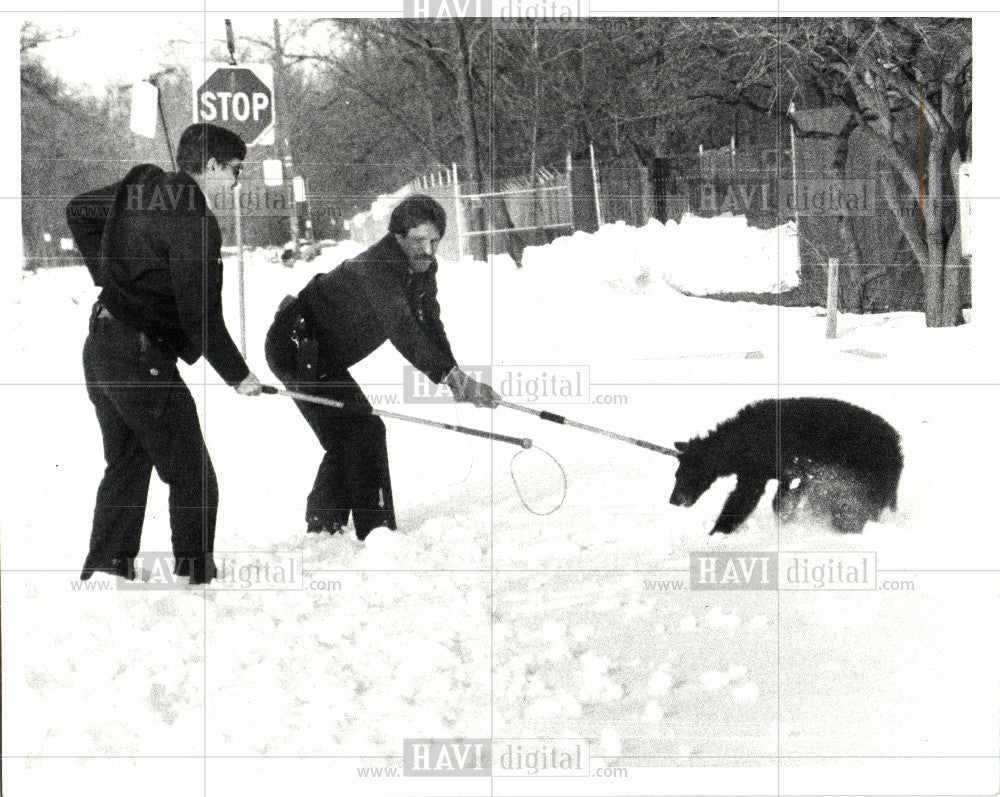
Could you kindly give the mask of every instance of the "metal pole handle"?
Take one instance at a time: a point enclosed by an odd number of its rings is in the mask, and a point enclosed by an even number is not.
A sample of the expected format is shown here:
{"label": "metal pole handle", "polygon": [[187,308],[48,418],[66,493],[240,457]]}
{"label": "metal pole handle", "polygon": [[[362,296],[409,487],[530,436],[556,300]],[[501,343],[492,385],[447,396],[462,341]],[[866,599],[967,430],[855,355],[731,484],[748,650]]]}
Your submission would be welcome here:
{"label": "metal pole handle", "polygon": [[263,393],[270,395],[282,395],[297,400],[326,405],[352,414],[372,415],[429,426],[519,446],[524,449],[532,448],[533,443],[530,438],[520,438],[468,427],[456,425],[370,408],[352,408],[337,400],[316,396],[296,391],[286,390],[264,384],[261,389]]}

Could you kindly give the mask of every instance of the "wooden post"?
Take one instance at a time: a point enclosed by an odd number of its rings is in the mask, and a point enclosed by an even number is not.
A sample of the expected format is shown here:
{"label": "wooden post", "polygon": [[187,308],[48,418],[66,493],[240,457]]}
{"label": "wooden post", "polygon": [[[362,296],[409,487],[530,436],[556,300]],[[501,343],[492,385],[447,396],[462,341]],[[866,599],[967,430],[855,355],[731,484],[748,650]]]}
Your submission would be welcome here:
{"label": "wooden post", "polygon": [[572,153],[567,149],[566,156],[566,164],[565,168],[566,174],[566,183],[569,206],[568,220],[570,225],[571,230],[575,230],[575,226],[573,222],[573,201],[572,178],[573,163],[572,162]]}
{"label": "wooden post", "polygon": [[704,157],[704,151],[703,144],[699,144],[698,151],[699,173],[699,182],[696,196],[697,200],[697,209],[698,215],[706,215],[704,211],[703,202],[705,195]]}
{"label": "wooden post", "polygon": [[240,199],[241,186],[238,181],[233,187],[234,212],[234,229],[236,241],[238,272],[238,285],[240,321],[241,353],[245,360],[247,355],[246,334],[245,295],[243,246]]}
{"label": "wooden post", "polygon": [[961,163],[958,171],[959,219],[959,226],[961,245],[961,252],[963,257],[972,257],[972,238],[971,233],[972,221],[971,162]]}
{"label": "wooden post", "polygon": [[303,182],[305,199],[304,207],[305,213],[305,230],[307,242],[310,244],[315,244],[315,238],[312,219],[312,212],[310,194],[308,187],[308,179],[304,178]]}
{"label": "wooden post", "polygon": [[736,201],[743,214],[749,217],[749,207],[743,189],[743,183],[739,176],[736,153],[735,136],[731,136],[730,150],[731,170],[732,174],[731,185],[733,191],[736,195]]}
{"label": "wooden post", "polygon": [[589,147],[594,190],[596,217],[598,230],[603,224],[601,208],[598,172],[593,144],[591,141]]}
{"label": "wooden post", "polygon": [[294,169],[293,160],[288,147],[288,140],[284,139],[286,153],[283,159],[285,166],[287,185],[287,195],[289,203],[289,225],[293,251],[298,255],[299,249],[299,228],[298,209],[294,189]]}
{"label": "wooden post", "polygon": [[[793,215],[797,233],[799,225],[799,211],[797,197],[797,175],[796,152],[795,134],[794,123],[790,122],[791,161],[792,181]],[[795,112],[794,102],[792,101],[789,106],[789,116],[793,116]],[[780,165],[781,152],[779,147],[778,157]]]}
{"label": "wooden post", "polygon": [[828,265],[827,310],[826,339],[837,339],[837,320],[839,285],[839,259],[830,257]]}
{"label": "wooden post", "polygon": [[461,261],[464,255],[463,226],[460,185],[458,177],[457,165],[454,161],[452,164],[452,180],[454,192],[455,208],[455,215],[456,221],[455,225],[458,248],[458,256]]}

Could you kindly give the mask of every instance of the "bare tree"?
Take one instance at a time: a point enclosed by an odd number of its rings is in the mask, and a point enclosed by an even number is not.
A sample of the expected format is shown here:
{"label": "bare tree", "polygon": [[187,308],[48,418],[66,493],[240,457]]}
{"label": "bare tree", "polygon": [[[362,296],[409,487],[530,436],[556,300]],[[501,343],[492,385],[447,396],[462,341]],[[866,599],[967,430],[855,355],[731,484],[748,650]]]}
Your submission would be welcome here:
{"label": "bare tree", "polygon": [[117,89],[111,88],[102,97],[82,96],[53,74],[37,49],[47,43],[73,36],[60,30],[47,30],[27,22],[21,29],[21,185],[22,233],[27,266],[31,268],[40,263],[52,265],[60,255],[57,241],[68,233],[65,226],[65,205],[69,197],[78,192],[111,181],[120,163],[121,128],[127,129],[127,120],[122,119],[123,104]]}
{"label": "bare tree", "polygon": [[850,109],[854,130],[881,155],[888,167],[881,177],[885,196],[907,243],[924,274],[925,317],[929,327],[961,324],[961,259],[956,207],[958,166],[971,155],[971,21],[964,19],[863,18],[786,20],[779,39],[791,83],[796,89],[810,86]]}

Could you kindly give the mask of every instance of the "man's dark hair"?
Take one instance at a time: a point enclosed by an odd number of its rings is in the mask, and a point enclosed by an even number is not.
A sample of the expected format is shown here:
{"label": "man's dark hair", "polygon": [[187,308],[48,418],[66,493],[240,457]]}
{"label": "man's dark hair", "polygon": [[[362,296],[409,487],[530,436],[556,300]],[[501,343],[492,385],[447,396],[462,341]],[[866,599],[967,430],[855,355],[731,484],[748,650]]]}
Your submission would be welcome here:
{"label": "man's dark hair", "polygon": [[180,170],[189,174],[202,174],[209,160],[213,158],[221,165],[237,160],[245,160],[247,147],[238,134],[220,126],[204,123],[195,123],[186,128],[182,134],[177,149],[177,163]]}
{"label": "man's dark hair", "polygon": [[435,226],[441,236],[444,236],[446,225],[446,215],[442,206],[430,196],[418,194],[407,198],[394,208],[390,217],[389,232],[405,236],[409,230],[429,221]]}

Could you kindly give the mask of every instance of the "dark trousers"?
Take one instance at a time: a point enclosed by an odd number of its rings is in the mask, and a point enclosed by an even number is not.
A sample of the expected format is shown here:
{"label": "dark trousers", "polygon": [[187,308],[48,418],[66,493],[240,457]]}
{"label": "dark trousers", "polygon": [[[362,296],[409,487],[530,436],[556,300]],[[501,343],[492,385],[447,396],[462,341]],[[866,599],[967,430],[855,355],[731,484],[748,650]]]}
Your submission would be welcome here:
{"label": "dark trousers", "polygon": [[336,400],[346,405],[344,410],[299,400],[295,404],[314,432],[325,452],[307,500],[306,519],[324,522],[329,526],[345,525],[352,515],[357,538],[363,539],[376,527],[396,528],[384,422],[371,413],[371,406],[360,387],[345,368],[330,365],[331,353],[321,351],[318,340],[311,332],[308,321],[302,313],[301,302],[296,301],[278,313],[268,333],[265,346],[267,362],[274,373],[290,390]]}
{"label": "dark trousers", "polygon": [[82,357],[88,393],[102,431],[106,469],[98,489],[89,549],[81,577],[86,578],[95,570],[133,577],[134,558],[138,555],[152,469],[169,487],[169,515],[176,574],[191,576],[192,582],[205,582],[216,575],[213,555],[218,496],[217,479],[201,431],[194,400],[177,371],[176,358],[151,344],[148,338],[113,319],[97,305],[94,312]]}

